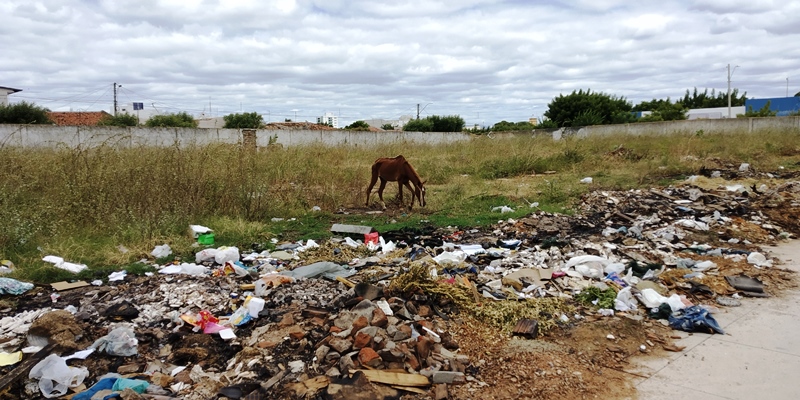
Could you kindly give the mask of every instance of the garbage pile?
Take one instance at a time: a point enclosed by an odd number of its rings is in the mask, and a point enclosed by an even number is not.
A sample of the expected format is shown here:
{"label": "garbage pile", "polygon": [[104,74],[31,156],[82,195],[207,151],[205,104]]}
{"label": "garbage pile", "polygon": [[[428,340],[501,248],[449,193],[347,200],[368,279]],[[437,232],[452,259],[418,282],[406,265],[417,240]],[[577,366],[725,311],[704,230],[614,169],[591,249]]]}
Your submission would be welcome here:
{"label": "garbage pile", "polygon": [[[592,192],[583,197],[577,216],[569,216],[538,211],[519,219],[503,219],[487,230],[452,227],[359,234],[361,226],[334,232],[335,238],[319,244],[311,240],[275,244],[268,250],[214,247],[210,229],[192,226],[202,245],[192,259],[154,266],[155,272],[140,276],[118,273],[104,282],[69,282],[46,289],[8,278],[0,279],[0,294],[13,297],[17,306],[0,310],[0,393],[13,398],[54,398],[74,393],[73,399],[105,398],[262,399],[297,398],[363,399],[386,398],[446,398],[465,394],[456,385],[466,386],[473,397],[497,384],[485,381],[485,362],[465,354],[453,330],[465,321],[477,321],[502,333],[532,339],[553,337],[577,325],[623,315],[633,321],[649,321],[678,330],[711,334],[724,333],[712,316],[716,309],[739,306],[746,296],[767,297],[792,284],[792,275],[774,264],[758,245],[796,237],[798,228],[775,220],[800,213],[800,182],[788,182],[754,189],[741,187],[700,188],[690,181],[686,185],[648,190]],[[168,245],[156,247],[151,263],[171,253]],[[580,371],[564,379],[583,380]],[[655,346],[649,339],[642,351]]]}

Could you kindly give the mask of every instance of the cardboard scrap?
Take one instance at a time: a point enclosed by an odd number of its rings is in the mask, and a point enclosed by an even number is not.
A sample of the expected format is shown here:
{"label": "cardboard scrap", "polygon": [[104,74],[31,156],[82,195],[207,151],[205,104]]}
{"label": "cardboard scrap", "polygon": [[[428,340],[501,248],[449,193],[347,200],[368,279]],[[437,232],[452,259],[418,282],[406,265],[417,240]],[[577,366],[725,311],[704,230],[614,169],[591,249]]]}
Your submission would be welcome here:
{"label": "cardboard scrap", "polygon": [[82,281],[78,281],[70,283],[65,281],[62,281],[51,284],[52,288],[57,291],[61,291],[73,289],[81,287],[89,286],[89,283]]}

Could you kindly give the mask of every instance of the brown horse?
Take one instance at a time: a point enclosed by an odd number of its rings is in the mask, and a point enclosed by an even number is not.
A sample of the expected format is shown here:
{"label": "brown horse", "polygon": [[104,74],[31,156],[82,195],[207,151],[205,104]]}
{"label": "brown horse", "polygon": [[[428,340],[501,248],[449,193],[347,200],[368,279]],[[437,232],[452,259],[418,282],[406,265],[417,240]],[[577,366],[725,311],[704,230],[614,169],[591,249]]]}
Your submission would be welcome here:
{"label": "brown horse", "polygon": [[[399,190],[399,199],[401,206],[403,203],[403,186],[407,187],[412,193],[412,200],[409,207],[411,211],[415,197],[423,208],[426,204],[424,183],[418,174],[408,161],[402,155],[392,158],[378,158],[372,166],[372,175],[370,184],[367,193],[367,198],[366,205],[368,206],[371,192],[377,181],[380,177],[381,183],[378,192],[383,210],[386,208],[382,195],[387,181],[397,181]],[[411,184],[415,187],[412,189]]]}

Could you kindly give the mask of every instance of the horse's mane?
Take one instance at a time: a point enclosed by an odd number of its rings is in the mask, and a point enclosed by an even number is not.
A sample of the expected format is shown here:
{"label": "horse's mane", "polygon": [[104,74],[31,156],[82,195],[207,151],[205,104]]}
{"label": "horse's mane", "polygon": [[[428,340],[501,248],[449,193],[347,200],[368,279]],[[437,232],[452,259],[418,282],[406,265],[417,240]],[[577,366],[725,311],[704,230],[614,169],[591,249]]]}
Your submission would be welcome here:
{"label": "horse's mane", "polygon": [[407,161],[405,161],[405,166],[406,164],[416,180],[414,183],[415,185],[420,184],[421,186],[422,182],[422,179],[412,165]]}

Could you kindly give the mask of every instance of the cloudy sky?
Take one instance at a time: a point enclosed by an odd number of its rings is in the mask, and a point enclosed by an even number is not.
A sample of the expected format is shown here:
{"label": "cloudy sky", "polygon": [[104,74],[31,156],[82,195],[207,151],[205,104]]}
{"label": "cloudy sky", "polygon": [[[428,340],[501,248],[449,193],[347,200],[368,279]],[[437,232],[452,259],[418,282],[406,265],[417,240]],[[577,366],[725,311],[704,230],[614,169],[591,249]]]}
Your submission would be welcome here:
{"label": "cloudy sky", "polygon": [[655,98],[681,97],[688,88],[727,90],[728,63],[733,71],[732,86],[752,98],[779,97],[789,95],[800,90],[800,1],[696,0],[675,1],[585,0],[570,1],[496,0],[223,0],[47,0],[3,0],[0,4],[0,85],[24,90],[9,97],[11,102],[28,101],[56,110],[112,110],[112,83],[122,84],[117,96],[120,103],[141,102],[162,112],[185,112],[215,116],[256,111],[269,121],[312,120],[328,111],[340,116],[342,124],[369,118],[395,119],[402,115],[416,115],[418,103],[423,115],[461,115],[469,125],[522,120],[541,115],[555,96],[583,88],[624,97],[634,104]]}

